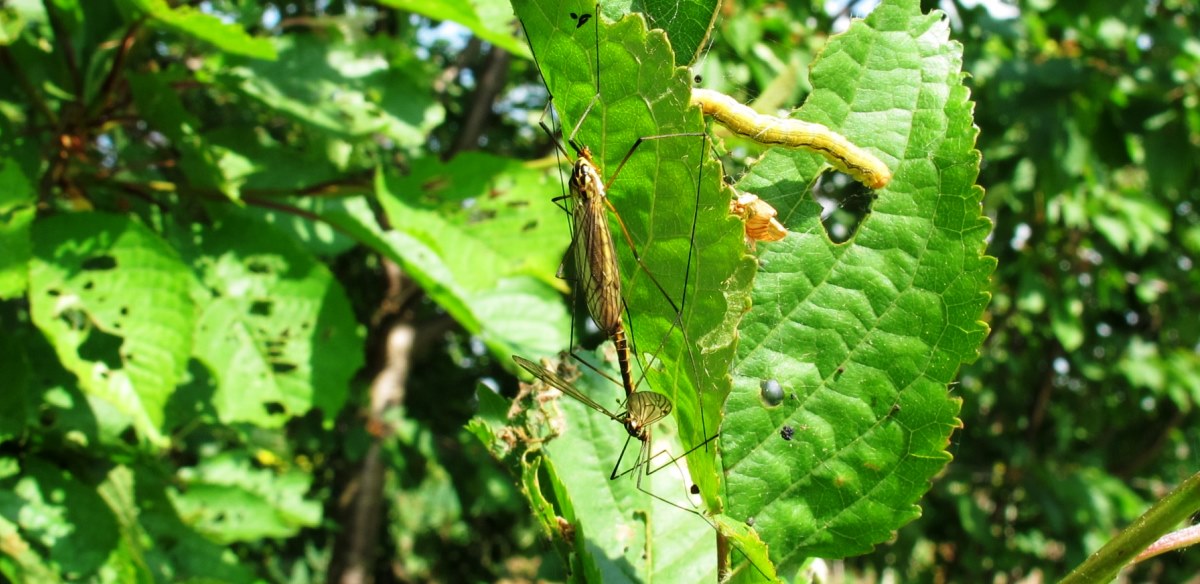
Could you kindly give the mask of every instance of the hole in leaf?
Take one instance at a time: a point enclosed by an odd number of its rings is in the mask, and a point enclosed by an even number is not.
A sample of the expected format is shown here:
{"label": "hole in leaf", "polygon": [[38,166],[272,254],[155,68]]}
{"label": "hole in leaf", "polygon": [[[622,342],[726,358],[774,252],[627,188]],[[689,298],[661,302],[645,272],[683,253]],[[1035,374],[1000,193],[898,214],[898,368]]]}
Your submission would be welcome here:
{"label": "hole in leaf", "polygon": [[128,426],[120,435],[120,440],[131,446],[136,446],[138,443],[137,433],[132,426]]}
{"label": "hole in leaf", "polygon": [[273,303],[270,301],[255,301],[250,308],[250,313],[259,316],[270,316]]}
{"label": "hole in leaf", "polygon": [[871,211],[871,206],[876,196],[872,191],[841,172],[830,172],[825,175],[814,185],[813,196],[823,208],[822,222],[830,239],[836,243],[842,243],[853,238],[860,224]]}
{"label": "hole in leaf", "polygon": [[122,368],[122,361],[120,353],[120,348],[123,341],[122,337],[114,335],[93,327],[88,333],[86,340],[79,346],[78,353],[80,358],[88,361],[105,363],[109,370],[118,370]]}
{"label": "hole in leaf", "polygon": [[286,408],[279,402],[273,401],[268,402],[264,402],[263,405],[264,409],[268,414],[275,415],[282,414],[286,412]]}
{"label": "hole in leaf", "polygon": [[114,269],[117,265],[115,258],[110,255],[104,255],[100,256],[89,258],[82,263],[82,269],[92,271],[101,271]]}

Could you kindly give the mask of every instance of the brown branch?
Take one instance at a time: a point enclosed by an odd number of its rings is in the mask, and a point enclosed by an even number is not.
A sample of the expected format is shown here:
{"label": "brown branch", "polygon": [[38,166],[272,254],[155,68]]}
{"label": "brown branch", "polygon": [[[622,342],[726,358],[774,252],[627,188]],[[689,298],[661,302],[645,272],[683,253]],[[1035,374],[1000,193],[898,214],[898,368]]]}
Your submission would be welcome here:
{"label": "brown branch", "polygon": [[7,46],[0,45],[0,63],[10,70],[23,90],[29,97],[31,102],[53,128],[58,128],[59,119],[42,98],[40,94],[30,81],[13,57]]}
{"label": "brown branch", "polygon": [[92,115],[97,115],[107,109],[113,92],[128,55],[134,43],[134,37],[144,21],[143,19],[131,24],[122,38],[114,56],[112,65],[90,109]]}
{"label": "brown branch", "polygon": [[[380,307],[391,314],[380,326],[381,335],[371,335],[379,340],[377,348],[381,354],[379,369],[371,383],[366,423],[372,441],[361,464],[343,490],[342,500],[343,536],[336,546],[335,559],[331,563],[329,580],[343,584],[371,584],[374,580],[376,557],[381,530],[385,480],[387,468],[383,458],[384,443],[392,438],[393,431],[386,423],[389,411],[400,406],[404,399],[418,334],[413,313],[406,307],[419,290],[413,282],[404,275],[396,264],[385,260],[384,265],[388,278],[388,292]],[[394,509],[397,514],[406,510]]]}
{"label": "brown branch", "polygon": [[477,85],[454,145],[443,154],[443,160],[449,160],[460,151],[477,148],[479,138],[487,126],[487,122],[493,111],[493,105],[497,97],[504,87],[507,78],[511,56],[506,50],[494,46],[486,59],[481,73],[477,77]]}

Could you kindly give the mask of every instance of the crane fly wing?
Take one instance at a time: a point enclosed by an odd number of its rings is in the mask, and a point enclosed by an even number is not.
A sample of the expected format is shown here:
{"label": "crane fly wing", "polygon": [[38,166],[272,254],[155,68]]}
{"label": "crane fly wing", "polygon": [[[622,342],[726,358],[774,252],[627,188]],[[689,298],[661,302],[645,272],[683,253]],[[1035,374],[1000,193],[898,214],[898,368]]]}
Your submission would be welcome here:
{"label": "crane fly wing", "polygon": [[535,363],[517,355],[513,355],[514,361],[528,372],[550,385],[571,396],[575,399],[619,422],[624,423],[623,419],[602,406],[556,374]]}

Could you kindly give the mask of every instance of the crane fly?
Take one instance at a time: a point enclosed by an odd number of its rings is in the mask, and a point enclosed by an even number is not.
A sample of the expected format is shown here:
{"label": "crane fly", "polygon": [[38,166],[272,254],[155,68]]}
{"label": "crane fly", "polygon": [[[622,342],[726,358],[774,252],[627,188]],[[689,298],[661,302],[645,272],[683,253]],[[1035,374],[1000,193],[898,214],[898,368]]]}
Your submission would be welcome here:
{"label": "crane fly", "polygon": [[[606,181],[596,158],[614,160],[604,156],[594,158],[592,150],[575,142],[578,133],[595,106],[602,101],[600,73],[600,12],[597,4],[594,19],[577,11],[569,13],[573,22],[556,30],[570,36],[588,22],[595,26],[595,92],[565,141],[575,153],[571,166],[570,192],[556,198],[571,219],[571,247],[567,257],[574,259],[580,291],[596,325],[617,347],[622,380],[613,382],[623,387],[625,394],[623,410],[615,413],[555,373],[516,354],[512,359],[529,373],[623,427],[626,434],[623,446],[610,474],[610,481],[636,471],[638,489],[654,498],[701,518],[721,534],[711,518],[694,508],[684,507],[651,492],[642,486],[642,479],[670,464],[679,468],[678,459],[709,445],[718,435],[709,435],[704,427],[702,437],[696,437],[695,428],[691,428],[691,449],[657,466],[653,462],[668,451],[653,452],[652,425],[673,412],[672,399],[652,390],[638,391],[638,385],[645,379],[648,367],[641,362],[642,354],[634,347],[636,335],[630,329],[626,335],[626,323],[631,323],[630,312],[642,311],[640,306],[629,306],[622,293],[622,281],[609,218],[611,213],[632,253],[638,272],[645,272],[655,291],[667,300],[673,314],[672,332],[677,326],[688,355],[683,359],[690,363],[698,407],[702,408],[701,375],[686,326],[684,311],[696,245],[696,220],[700,212],[704,160],[709,145],[707,132],[677,132],[637,138],[615,167]],[[697,138],[701,149],[697,158],[695,202],[690,211],[691,221],[686,258],[683,268],[684,282],[683,293],[677,304],[642,259],[628,228],[608,197],[618,176],[642,145],[654,140],[682,139]],[[626,470],[621,467],[633,439],[638,440],[637,459]],[[542,117],[541,126],[553,139],[554,133],[544,122],[552,110],[553,90]],[[676,161],[668,157],[654,158],[659,167],[677,162],[682,147],[672,154]],[[561,142],[553,140],[556,151],[568,159],[572,158]],[[668,332],[650,358],[654,360],[669,338],[678,339]],[[689,107],[685,97],[680,100],[673,98],[679,111]],[[643,379],[635,379],[633,362],[641,366]],[[717,208],[708,203],[707,210],[720,209],[723,214],[728,208],[725,200]],[[537,49],[530,43],[536,65],[541,68]],[[617,97],[614,103],[601,108],[600,113],[619,103],[622,97]],[[671,130],[673,121],[665,125],[655,125],[662,130]],[[657,178],[665,174],[651,175],[655,186],[661,185]],[[701,426],[706,425],[706,418],[701,410]],[[610,128],[602,121],[605,137]],[[572,345],[574,345],[574,326],[572,326]],[[630,131],[630,138],[638,135]],[[635,355],[630,359],[629,350]]]}
{"label": "crane fly", "polygon": [[[642,377],[635,380],[632,363],[641,355],[626,323],[630,310],[622,294],[621,277],[608,216],[611,211],[638,266],[669,305],[674,317],[670,331],[678,329],[683,338],[694,377],[699,382],[698,369],[684,322],[682,305],[685,301],[693,257],[696,223],[699,213],[699,198],[703,177],[702,164],[709,137],[703,132],[681,132],[638,137],[606,181],[590,149],[577,143],[575,138],[583,124],[601,98],[600,77],[597,73],[595,93],[567,138],[567,142],[575,153],[567,193],[554,199],[571,217],[572,240],[568,256],[573,258],[578,280],[589,313],[598,328],[615,346],[621,379],[620,383],[629,401],[645,377],[648,364],[641,364]],[[644,143],[675,138],[701,138],[697,160],[701,162],[696,179],[696,199],[692,210],[688,252],[684,265],[683,294],[678,305],[641,258],[633,237],[607,194],[625,166]],[[572,158],[544,121],[552,106],[552,96],[539,124],[553,140],[557,153],[568,159]],[[715,436],[709,437],[704,412],[700,409],[701,431],[705,439],[701,443],[706,446]],[[588,14],[570,13],[576,29],[591,19]],[[654,360],[668,341],[669,331],[650,354]],[[599,32],[596,28],[596,67],[599,72]],[[579,358],[587,366],[607,377],[606,373]],[[697,403],[703,408],[700,389],[697,385]],[[559,270],[559,277],[564,277],[565,261]]]}

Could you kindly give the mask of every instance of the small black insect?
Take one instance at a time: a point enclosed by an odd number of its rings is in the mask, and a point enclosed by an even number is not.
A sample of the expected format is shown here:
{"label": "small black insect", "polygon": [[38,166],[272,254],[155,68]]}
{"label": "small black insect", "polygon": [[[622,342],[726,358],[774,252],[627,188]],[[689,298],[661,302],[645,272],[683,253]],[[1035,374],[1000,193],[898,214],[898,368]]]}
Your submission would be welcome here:
{"label": "small black insect", "polygon": [[780,434],[785,441],[789,441],[793,438],[795,431],[791,426],[786,425],[781,428]]}
{"label": "small black insect", "polygon": [[576,15],[578,14],[572,12],[570,15],[572,19],[576,21],[576,27],[579,28],[589,21],[592,16],[592,14],[585,13]]}

